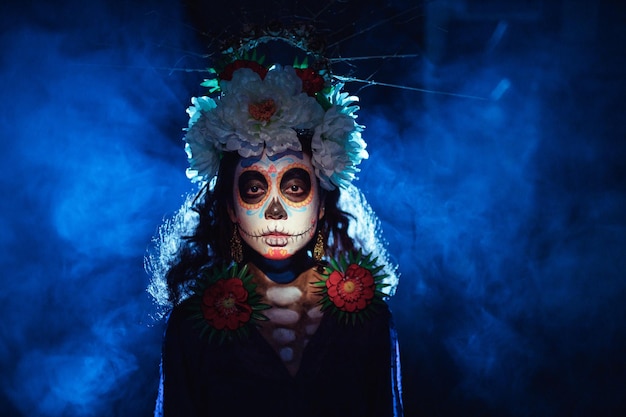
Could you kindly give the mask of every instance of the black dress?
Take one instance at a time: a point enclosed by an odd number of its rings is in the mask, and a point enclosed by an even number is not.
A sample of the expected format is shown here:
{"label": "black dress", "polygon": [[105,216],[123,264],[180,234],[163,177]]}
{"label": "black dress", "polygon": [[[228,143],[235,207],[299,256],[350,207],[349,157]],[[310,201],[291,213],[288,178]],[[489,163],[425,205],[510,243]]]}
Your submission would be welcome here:
{"label": "black dress", "polygon": [[167,417],[243,416],[302,417],[381,417],[402,415],[399,360],[397,354],[397,340],[390,313],[386,305],[380,305],[372,316],[361,322],[345,324],[329,314],[324,315],[319,326],[306,345],[297,373],[292,377],[276,352],[258,330],[253,328],[248,338],[219,344],[200,337],[198,328],[190,317],[192,313],[184,302],[173,309],[169,317],[162,350],[161,382],[155,415]]}

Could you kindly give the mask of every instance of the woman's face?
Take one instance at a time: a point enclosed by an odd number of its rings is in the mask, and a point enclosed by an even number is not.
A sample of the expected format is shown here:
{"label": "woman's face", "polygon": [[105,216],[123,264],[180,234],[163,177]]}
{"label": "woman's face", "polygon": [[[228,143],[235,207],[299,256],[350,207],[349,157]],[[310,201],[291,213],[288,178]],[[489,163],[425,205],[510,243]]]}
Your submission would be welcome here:
{"label": "woman's face", "polygon": [[309,156],[301,152],[289,151],[269,157],[264,153],[259,157],[242,158],[236,168],[233,188],[234,206],[230,212],[232,221],[238,224],[241,237],[250,247],[266,258],[276,260],[286,259],[304,247],[314,236],[317,224],[322,215],[320,204],[319,189]]}

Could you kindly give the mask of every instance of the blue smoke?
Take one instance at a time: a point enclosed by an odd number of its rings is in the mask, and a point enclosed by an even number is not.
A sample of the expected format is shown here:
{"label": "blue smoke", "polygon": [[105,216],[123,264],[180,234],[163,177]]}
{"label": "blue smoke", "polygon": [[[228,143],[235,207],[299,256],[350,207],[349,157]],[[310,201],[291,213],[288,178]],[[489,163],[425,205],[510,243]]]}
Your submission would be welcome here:
{"label": "blue smoke", "polygon": [[[384,62],[364,69],[378,80],[484,97],[480,100],[381,88],[363,88],[361,116],[370,155],[357,182],[380,217],[390,251],[402,274],[396,296],[391,300],[400,336],[407,416],[523,416],[622,415],[626,410],[626,331],[626,279],[626,128],[622,120],[626,94],[623,25],[616,10],[601,2],[596,30],[567,31],[567,21],[554,18],[548,1],[543,18],[449,24],[445,29],[448,49],[409,60]],[[189,98],[200,93],[202,74],[167,70],[174,67],[202,68],[205,62],[197,56],[204,46],[188,23],[198,4],[155,1],[138,4],[69,1],[57,6],[44,2],[3,6],[0,63],[2,107],[0,234],[2,276],[0,338],[0,414],[10,416],[149,416],[155,401],[163,323],[152,320],[155,309],[145,291],[148,281],[141,259],[162,218],[173,213],[190,187],[184,175],[186,163],[180,140]],[[343,51],[385,52],[394,44],[402,54],[421,42],[416,22],[385,25],[353,38]],[[383,16],[346,2],[356,24],[365,27]],[[387,15],[414,6],[408,1],[385,2]]]}
{"label": "blue smoke", "polygon": [[[602,4],[596,9],[606,14],[592,37],[571,39],[558,21],[544,31],[529,22],[479,22],[449,29],[446,36],[459,41],[439,63],[424,63],[417,69],[436,89],[483,96],[490,100],[468,100],[432,95],[419,100],[411,93],[380,105],[389,107],[364,116],[376,148],[361,177],[373,206],[382,218],[392,253],[397,255],[402,275],[394,304],[404,361],[407,408],[420,415],[492,415],[496,416],[575,415],[623,415],[626,411],[626,366],[625,351],[626,239],[626,129],[622,121],[626,87],[626,63],[618,47],[625,38],[614,8]],[[466,37],[485,49],[467,51]],[[394,115],[404,114],[400,124]]]}
{"label": "blue smoke", "polygon": [[0,402],[1,415],[55,416],[148,415],[154,401],[158,378],[159,349],[162,329],[151,320],[152,304],[144,289],[148,281],[142,267],[143,253],[163,215],[175,209],[187,182],[184,176],[185,157],[180,145],[180,128],[186,121],[185,108],[188,92],[180,78],[160,67],[174,67],[183,54],[179,33],[161,33],[162,28],[174,22],[180,26],[179,6],[114,6],[104,3],[69,2],[61,6],[39,2],[35,5],[4,7],[2,43],[2,171],[2,264],[3,278],[0,358],[2,395]]}

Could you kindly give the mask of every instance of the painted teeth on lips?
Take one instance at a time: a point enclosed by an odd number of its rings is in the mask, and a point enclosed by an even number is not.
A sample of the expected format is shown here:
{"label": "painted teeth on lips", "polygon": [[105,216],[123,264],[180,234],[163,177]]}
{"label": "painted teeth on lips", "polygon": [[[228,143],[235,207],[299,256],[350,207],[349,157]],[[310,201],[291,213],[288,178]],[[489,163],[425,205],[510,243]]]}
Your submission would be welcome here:
{"label": "painted teeth on lips", "polygon": [[289,240],[290,235],[287,235],[279,233],[269,233],[264,235],[264,239],[267,245],[272,246],[283,247],[287,245]]}

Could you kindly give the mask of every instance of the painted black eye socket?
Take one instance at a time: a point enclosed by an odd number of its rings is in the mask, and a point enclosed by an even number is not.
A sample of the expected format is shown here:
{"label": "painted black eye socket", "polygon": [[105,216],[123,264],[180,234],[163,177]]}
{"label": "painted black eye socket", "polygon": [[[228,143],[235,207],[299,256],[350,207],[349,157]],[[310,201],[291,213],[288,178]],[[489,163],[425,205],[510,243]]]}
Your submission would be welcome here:
{"label": "painted black eye socket", "polygon": [[238,180],[238,187],[240,196],[243,201],[248,204],[255,204],[263,200],[268,191],[268,184],[265,177],[259,172],[250,170],[251,171],[246,171],[241,174]]}
{"label": "painted black eye socket", "polygon": [[309,195],[311,191],[311,178],[308,172],[301,168],[292,168],[283,174],[280,185],[281,193],[289,200],[296,203],[304,201]]}

